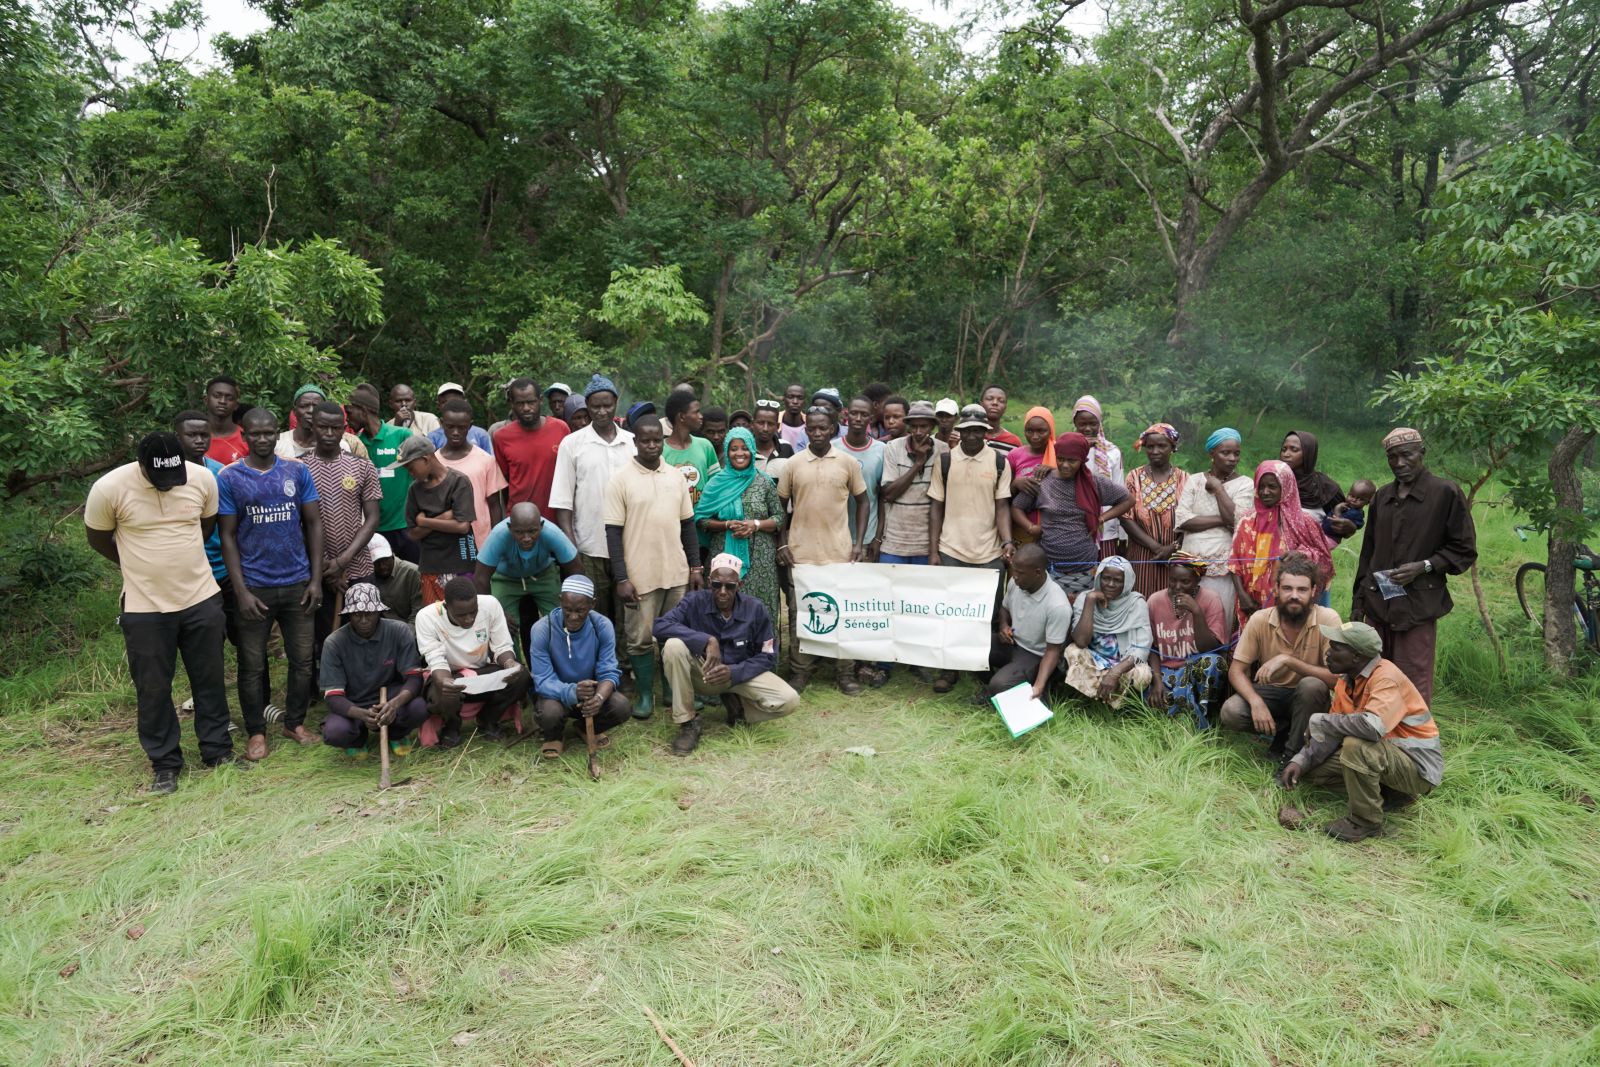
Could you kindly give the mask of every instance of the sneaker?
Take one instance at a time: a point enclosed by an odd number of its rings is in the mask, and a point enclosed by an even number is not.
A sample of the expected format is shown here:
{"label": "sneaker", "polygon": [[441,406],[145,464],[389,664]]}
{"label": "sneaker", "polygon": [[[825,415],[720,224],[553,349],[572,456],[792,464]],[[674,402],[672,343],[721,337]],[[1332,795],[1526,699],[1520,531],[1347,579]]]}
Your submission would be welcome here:
{"label": "sneaker", "polygon": [[179,715],[191,715],[194,711],[195,706],[194,699],[191,697],[178,705],[176,710]]}
{"label": "sneaker", "polygon": [[230,734],[237,734],[241,732],[241,729],[237,722],[230,718],[227,727]]}
{"label": "sneaker", "polygon": [[889,680],[889,673],[879,668],[862,666],[857,669],[857,678],[870,687],[876,689],[882,688]]}
{"label": "sneaker", "polygon": [[343,750],[345,755],[354,761],[361,762],[365,762],[369,757],[366,747],[345,747]]}
{"label": "sneaker", "polygon": [[687,756],[693,752],[700,741],[702,729],[701,719],[697,716],[689,721],[679,724],[677,734],[671,744],[671,752],[678,757]]}
{"label": "sneaker", "polygon": [[399,757],[405,757],[410,755],[413,750],[413,745],[411,739],[408,738],[404,739],[391,739],[389,747],[392,756]]}
{"label": "sneaker", "polygon": [[159,770],[154,772],[152,783],[149,790],[152,795],[171,795],[177,791],[177,772],[170,770]]}
{"label": "sneaker", "polygon": [[285,713],[283,708],[269,702],[265,707],[263,713],[264,721],[269,725],[281,721]]}
{"label": "sneaker", "polygon": [[836,677],[836,686],[841,693],[848,696],[858,696],[862,691],[862,685],[856,680],[855,671],[850,673],[839,673]]}
{"label": "sneaker", "polygon": [[236,766],[242,769],[247,769],[253,767],[252,763],[242,761],[235,754],[231,753],[213,760],[203,762],[206,769],[215,769],[225,766]]}
{"label": "sneaker", "polygon": [[1370,837],[1381,836],[1384,828],[1380,825],[1369,825],[1358,822],[1347,816],[1325,826],[1326,833],[1335,839],[1349,843],[1356,843]]}
{"label": "sneaker", "polygon": [[932,687],[934,693],[939,694],[949,693],[954,688],[956,680],[955,673],[946,671],[939,674]]}
{"label": "sneaker", "polygon": [[933,674],[927,668],[919,666],[910,666],[909,672],[916,681],[926,684],[932,684],[935,679]]}

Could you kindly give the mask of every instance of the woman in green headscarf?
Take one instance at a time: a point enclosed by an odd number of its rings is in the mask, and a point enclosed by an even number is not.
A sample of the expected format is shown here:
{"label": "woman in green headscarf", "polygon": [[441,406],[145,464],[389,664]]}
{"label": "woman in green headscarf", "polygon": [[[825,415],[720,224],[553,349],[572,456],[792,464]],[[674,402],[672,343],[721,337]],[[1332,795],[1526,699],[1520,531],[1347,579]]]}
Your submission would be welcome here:
{"label": "woman in green headscarf", "polygon": [[755,441],[750,429],[739,427],[729,431],[724,444],[726,464],[708,480],[695,507],[695,521],[700,530],[709,535],[712,556],[726,551],[744,562],[743,592],[760,600],[767,607],[776,631],[780,619],[776,554],[777,538],[785,516],[774,482],[754,467]]}

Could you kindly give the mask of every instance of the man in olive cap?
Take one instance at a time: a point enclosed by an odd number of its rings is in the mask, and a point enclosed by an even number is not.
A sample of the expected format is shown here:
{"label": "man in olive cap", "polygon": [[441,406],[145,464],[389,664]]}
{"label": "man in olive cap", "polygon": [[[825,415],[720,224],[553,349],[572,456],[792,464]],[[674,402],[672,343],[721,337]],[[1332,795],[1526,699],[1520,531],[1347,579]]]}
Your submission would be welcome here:
{"label": "man in olive cap", "polygon": [[[1398,666],[1381,655],[1382,639],[1374,628],[1360,621],[1319,627],[1327,643],[1325,666],[1338,678],[1329,712],[1310,716],[1306,743],[1281,772],[1280,783],[1288,790],[1303,782],[1343,790],[1349,797],[1349,815],[1326,826],[1326,832],[1337,840],[1356,842],[1382,833],[1385,813],[1403,809],[1438,785],[1442,777],[1443,761],[1438,728],[1422,695]],[[1303,817],[1292,807],[1280,811],[1280,823],[1296,828]]]}

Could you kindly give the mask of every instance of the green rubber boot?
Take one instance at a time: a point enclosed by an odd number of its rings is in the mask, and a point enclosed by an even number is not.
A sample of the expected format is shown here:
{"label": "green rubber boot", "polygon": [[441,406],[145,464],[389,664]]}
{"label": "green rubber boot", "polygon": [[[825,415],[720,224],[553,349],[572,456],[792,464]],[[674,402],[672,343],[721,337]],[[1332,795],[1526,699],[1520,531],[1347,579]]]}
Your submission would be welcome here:
{"label": "green rubber boot", "polygon": [[654,681],[655,671],[654,658],[652,654],[629,656],[636,682],[636,691],[633,704],[633,717],[642,720],[649,719],[654,711]]}

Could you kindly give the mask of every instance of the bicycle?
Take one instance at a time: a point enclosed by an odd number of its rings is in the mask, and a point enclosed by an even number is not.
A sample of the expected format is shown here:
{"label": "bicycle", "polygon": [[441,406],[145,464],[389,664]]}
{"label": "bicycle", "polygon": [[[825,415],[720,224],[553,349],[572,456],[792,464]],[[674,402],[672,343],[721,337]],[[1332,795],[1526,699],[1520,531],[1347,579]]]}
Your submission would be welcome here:
{"label": "bicycle", "polygon": [[[1591,650],[1600,653],[1600,573],[1600,557],[1587,545],[1580,545],[1575,560],[1575,571],[1582,576],[1581,587],[1576,590],[1573,609],[1578,630]],[[1548,569],[1545,563],[1529,562],[1519,567],[1515,576],[1515,586],[1519,604],[1526,618],[1541,623],[1544,600],[1544,580]],[[1518,526],[1514,530],[1522,541],[1528,540],[1526,527]]]}

